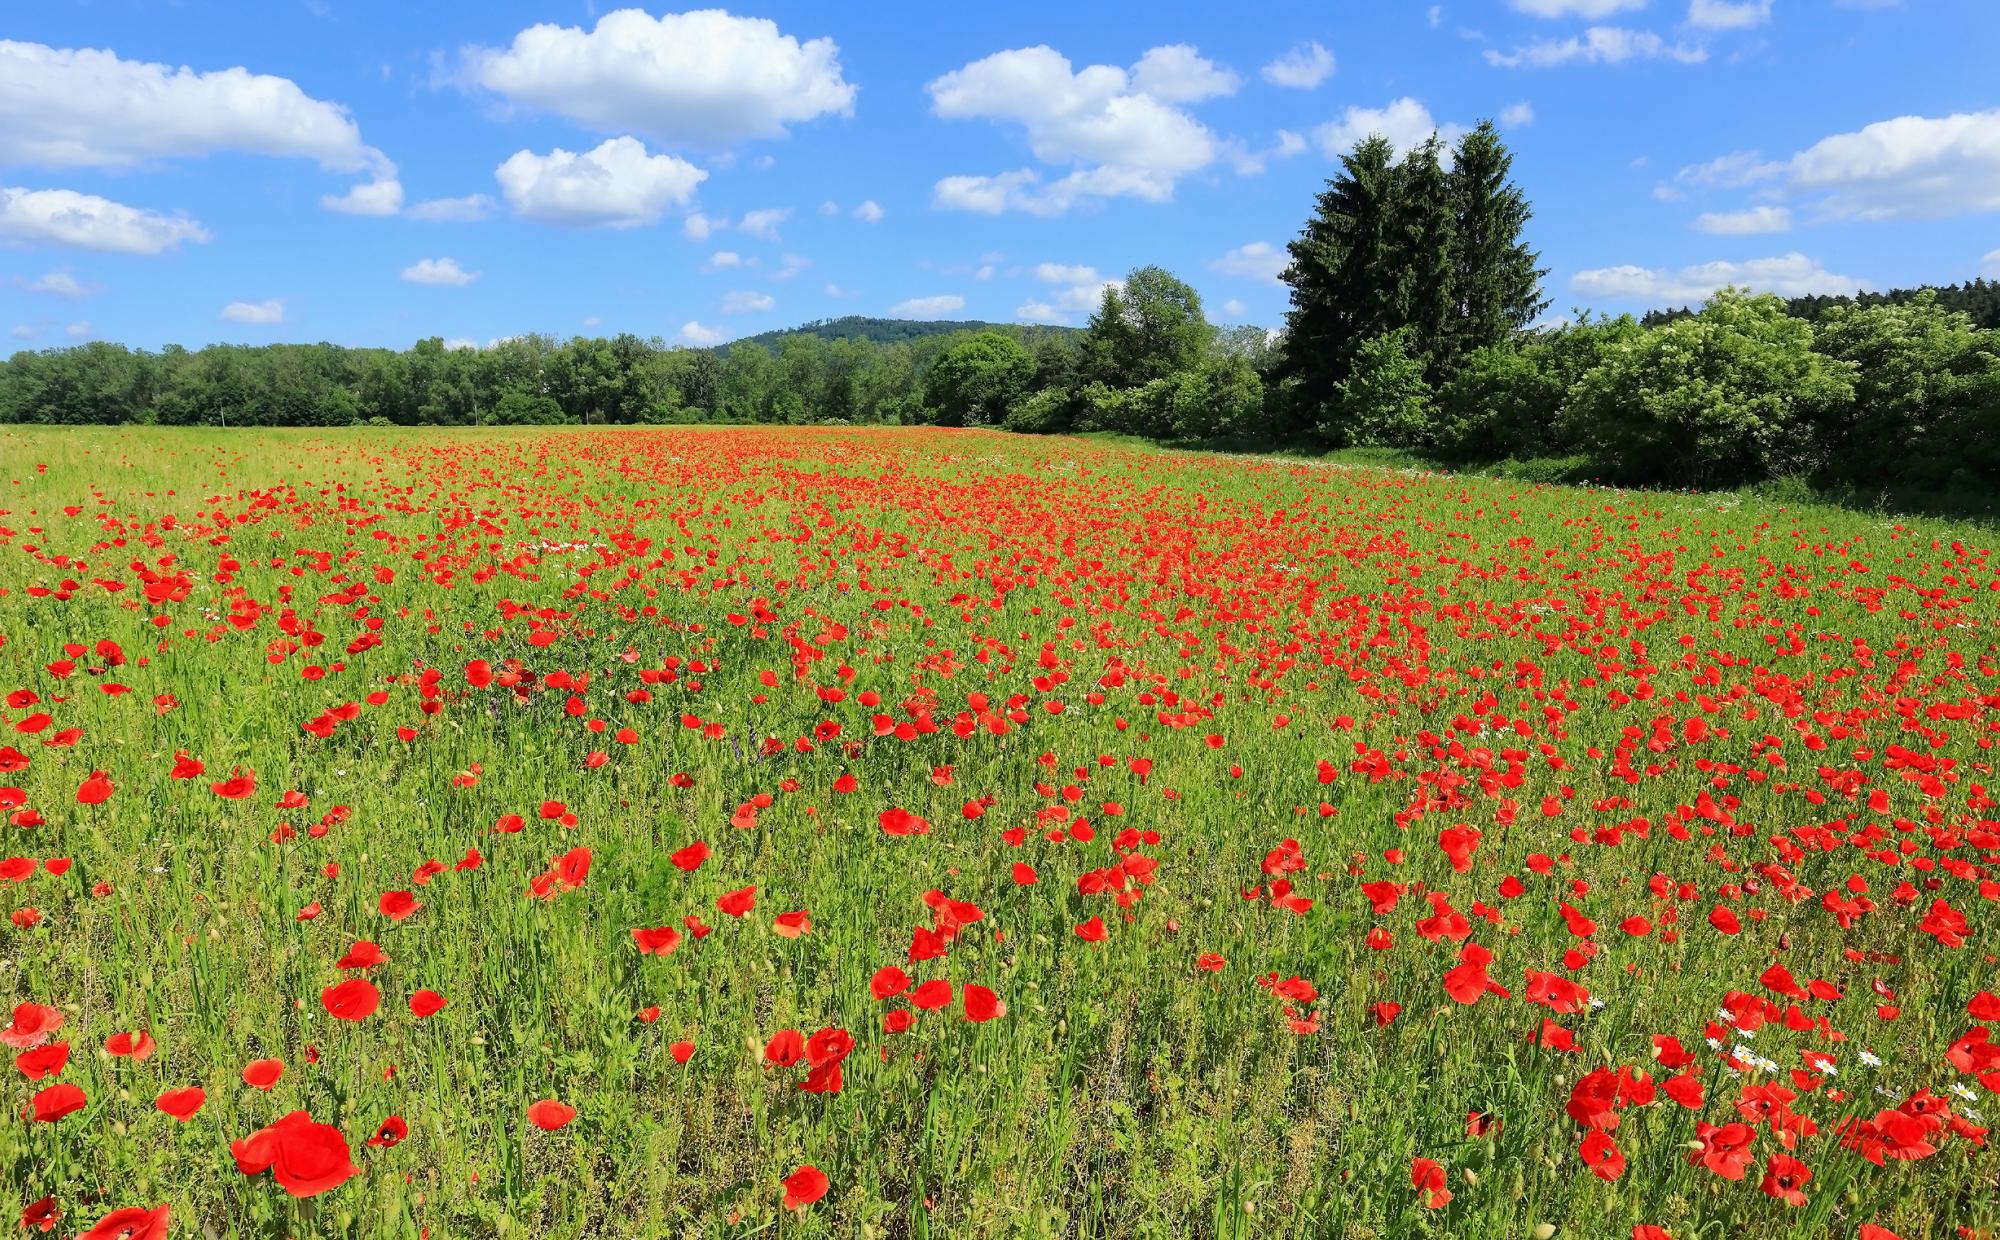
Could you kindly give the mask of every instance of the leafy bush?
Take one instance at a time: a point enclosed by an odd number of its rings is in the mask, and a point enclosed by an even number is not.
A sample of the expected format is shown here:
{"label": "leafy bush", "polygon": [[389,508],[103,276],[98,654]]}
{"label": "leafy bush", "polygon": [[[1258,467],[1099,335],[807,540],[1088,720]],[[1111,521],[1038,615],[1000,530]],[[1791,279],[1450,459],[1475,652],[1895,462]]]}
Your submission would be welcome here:
{"label": "leafy bush", "polygon": [[1434,411],[1433,391],[1425,376],[1425,361],[1413,351],[1414,332],[1406,326],[1365,340],[1356,349],[1351,373],[1336,389],[1332,423],[1322,422],[1320,432],[1339,444],[1409,448],[1421,446]]}
{"label": "leafy bush", "polygon": [[946,351],[931,367],[924,380],[925,406],[938,424],[949,426],[999,425],[1010,407],[1025,394],[1036,370],[1033,356],[1018,341],[991,331],[972,334]]}
{"label": "leafy bush", "polygon": [[1812,464],[1815,421],[1853,396],[1852,366],[1814,353],[1812,326],[1787,315],[1780,299],[1726,289],[1714,295],[1699,313],[1619,342],[1570,390],[1565,423],[1609,475],[1627,480],[1712,487],[1793,471]]}
{"label": "leafy bush", "polygon": [[1978,330],[1967,315],[1942,308],[1934,291],[1927,290],[1906,304],[1830,307],[1818,322],[1817,347],[1823,355],[1854,368],[1853,398],[1832,410],[1821,428],[1827,473],[1840,480],[1890,477],[1921,484],[1938,484],[1962,469],[2000,480],[2000,349],[1991,333]]}

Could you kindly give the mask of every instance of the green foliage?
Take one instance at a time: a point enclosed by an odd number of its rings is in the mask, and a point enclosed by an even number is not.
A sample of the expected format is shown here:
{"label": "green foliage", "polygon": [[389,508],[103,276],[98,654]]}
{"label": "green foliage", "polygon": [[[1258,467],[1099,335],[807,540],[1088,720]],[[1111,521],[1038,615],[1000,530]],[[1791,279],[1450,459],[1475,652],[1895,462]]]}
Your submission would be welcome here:
{"label": "green foliage", "polygon": [[1572,388],[1566,416],[1576,436],[1616,477],[1647,482],[1714,487],[1805,468],[1813,464],[1813,422],[1853,396],[1852,365],[1815,354],[1811,325],[1787,315],[1780,299],[1727,289],[1716,294],[1698,314],[1621,341]]}
{"label": "green foliage", "polygon": [[1046,338],[1078,335],[1076,328],[991,323],[982,321],[937,321],[847,316],[833,319],[811,321],[794,328],[778,329],[744,337],[706,352],[726,357],[733,349],[747,343],[774,350],[786,339],[807,336],[826,342],[845,341],[876,345],[906,343],[936,336],[956,336],[985,331],[1008,335],[1029,345]]}
{"label": "green foliage", "polygon": [[1408,448],[1420,447],[1433,412],[1433,392],[1425,376],[1425,360],[1415,351],[1416,329],[1405,327],[1367,339],[1358,346],[1349,376],[1340,384],[1332,409],[1333,419],[1321,422],[1319,432],[1333,442],[1357,446]]}
{"label": "green foliage", "polygon": [[1150,266],[1132,270],[1121,287],[1107,287],[1086,332],[1083,350],[1085,370],[1091,379],[1113,386],[1140,386],[1198,366],[1206,353],[1214,330],[1205,320],[1199,295],[1187,284],[1160,267]]}
{"label": "green foliage", "polygon": [[1073,428],[1077,402],[1076,393],[1069,389],[1051,388],[1027,395],[1009,408],[1001,424],[1003,429],[1016,433],[1039,434],[1060,433]]}
{"label": "green foliage", "polygon": [[1010,407],[1027,392],[1035,371],[1035,360],[1028,350],[1008,336],[981,331],[952,346],[928,371],[924,385],[924,405],[932,420],[942,426],[990,426],[1002,423]]}
{"label": "green foliage", "polygon": [[1927,291],[1907,302],[1833,307],[1817,322],[1818,348],[1825,356],[1852,366],[1855,375],[1853,399],[1834,409],[1821,430],[1828,473],[1845,481],[1887,474],[1914,483],[1935,484],[1968,470],[1990,482],[2000,481],[2000,351],[1992,332],[1977,331],[1968,315],[1944,308],[1935,292]]}

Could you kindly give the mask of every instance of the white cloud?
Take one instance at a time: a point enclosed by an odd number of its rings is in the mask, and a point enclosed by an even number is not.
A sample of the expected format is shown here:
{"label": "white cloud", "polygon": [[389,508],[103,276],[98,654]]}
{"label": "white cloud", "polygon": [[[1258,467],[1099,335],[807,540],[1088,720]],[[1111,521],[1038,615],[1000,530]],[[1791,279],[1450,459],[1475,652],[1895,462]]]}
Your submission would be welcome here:
{"label": "white cloud", "polygon": [[1239,318],[1243,316],[1247,308],[1241,300],[1232,298],[1222,303],[1221,309],[1226,316],[1233,318]]}
{"label": "white cloud", "polygon": [[709,347],[722,343],[727,338],[727,333],[719,329],[707,327],[696,321],[689,321],[682,326],[678,334],[679,339],[690,345],[698,347]]}
{"label": "white cloud", "polygon": [[1198,56],[1192,48],[1177,45],[1149,50],[1129,72],[1112,65],[1089,65],[1074,71],[1069,60],[1047,45],[999,52],[941,76],[927,85],[935,114],[948,119],[980,118],[1022,126],[1037,160],[1074,170],[1050,182],[1032,168],[981,176],[948,176],[934,184],[936,206],[990,213],[1012,210],[1047,216],[1061,214],[1080,202],[1126,195],[1156,202],[1169,200],[1178,178],[1212,163],[1224,148],[1209,130],[1178,104],[1234,89],[1234,76]]}
{"label": "white cloud", "polygon": [[255,303],[240,301],[232,302],[224,307],[219,316],[221,320],[235,323],[268,325],[282,323],[285,311],[283,303],[275,298]]}
{"label": "white cloud", "polygon": [[1321,44],[1315,41],[1296,46],[1263,66],[1260,73],[1264,80],[1278,86],[1308,90],[1314,89],[1335,72],[1336,66],[1334,55]]}
{"label": "white cloud", "polygon": [[838,46],[828,37],[801,42],[768,19],[737,17],[716,9],[652,17],[638,8],[607,13],[591,31],[542,23],[521,31],[507,49],[471,48],[465,52],[464,78],[516,102],[552,112],[601,132],[639,132],[659,142],[722,145],[745,139],[784,136],[788,126],[826,115],[851,115],[857,89],[842,78]]}
{"label": "white cloud", "polygon": [[1817,261],[1795,252],[1783,256],[1740,262],[1717,261],[1669,271],[1629,265],[1581,271],[1571,281],[1571,290],[1579,295],[1620,302],[1643,303],[1654,306],[1700,301],[1723,286],[1736,285],[1786,296],[1850,293],[1869,287],[1866,281],[1828,271]]}
{"label": "white cloud", "polygon": [[1464,126],[1453,123],[1438,124],[1423,103],[1405,96],[1379,108],[1348,107],[1340,120],[1319,125],[1312,132],[1312,138],[1326,156],[1337,159],[1372,135],[1386,137],[1397,150],[1411,149],[1429,139],[1434,132],[1448,144],[1466,131]]}
{"label": "white cloud", "polygon": [[1689,24],[1697,28],[1727,30],[1751,28],[1769,21],[1774,0],[1691,0],[1688,18]]}
{"label": "white cloud", "polygon": [[1532,124],[1535,119],[1535,111],[1529,102],[1522,101],[1502,109],[1498,116],[1498,123],[1505,128],[1521,128]]}
{"label": "white cloud", "polygon": [[188,242],[199,243],[210,241],[210,234],[197,222],[183,214],[169,216],[65,189],[34,190],[22,188],[0,188],[0,239],[29,245],[50,244],[116,253],[154,255]]}
{"label": "white cloud", "polygon": [[1091,284],[1101,282],[1102,278],[1093,266],[1062,264],[1044,262],[1037,264],[1035,271],[1036,278],[1051,284]]}
{"label": "white cloud", "polygon": [[729,228],[729,220],[725,217],[711,217],[698,210],[689,214],[683,221],[683,232],[689,239],[698,241],[707,240],[714,232]]}
{"label": "white cloud", "polygon": [[824,285],[824,291],[827,296],[838,299],[847,299],[858,295],[857,291],[845,288],[836,283],[830,282]]}
{"label": "white cloud", "polygon": [[475,193],[464,197],[432,199],[414,204],[404,213],[411,218],[428,222],[476,222],[488,218],[496,204],[492,197],[483,193]]}
{"label": "white cloud", "polygon": [[1443,10],[1441,5],[1432,4],[1426,11],[1426,20],[1430,29],[1436,30],[1442,28],[1443,18]]}
{"label": "white cloud", "polygon": [[795,254],[785,254],[777,270],[771,273],[770,279],[777,281],[789,280],[812,266],[811,260]]}
{"label": "white cloud", "polygon": [[1718,235],[1751,235],[1784,232],[1791,228],[1792,220],[1790,209],[1780,206],[1764,205],[1737,211],[1701,213],[1692,224],[1697,231]]}
{"label": "white cloud", "polygon": [[10,334],[13,338],[21,340],[28,340],[36,338],[40,334],[40,330],[30,325],[22,324],[10,328]]}
{"label": "white cloud", "polygon": [[723,250],[712,253],[703,265],[703,270],[708,272],[743,268],[746,264],[744,258],[736,252]]}
{"label": "white cloud", "polygon": [[1279,284],[1281,274],[1290,264],[1290,254],[1284,249],[1263,241],[1256,241],[1236,247],[1208,264],[1212,269],[1227,275],[1247,277]]}
{"label": "white cloud", "polygon": [[1904,116],[1867,125],[1858,131],[1831,136],[1792,156],[1785,170],[1793,192],[1819,195],[1817,206],[1824,215],[1837,218],[1875,219],[1941,217],[1963,211],[2000,210],[2000,109],[1935,118]]}
{"label": "white cloud", "polygon": [[443,341],[443,348],[449,351],[464,350],[478,350],[480,347],[477,341],[467,338],[454,338]]}
{"label": "white cloud", "polygon": [[649,155],[639,140],[626,136],[607,140],[591,151],[579,155],[558,147],[545,157],[522,149],[495,170],[503,194],[516,213],[527,218],[559,224],[624,228],[655,222],[668,208],[688,202],[708,173],[672,155]]}
{"label": "white cloud", "polygon": [[864,201],[852,210],[853,217],[867,223],[878,223],[884,216],[885,212],[873,199]]}
{"label": "white cloud", "polygon": [[820,205],[819,212],[825,216],[831,216],[839,214],[840,210],[840,206],[836,201],[830,200],[825,200]]}
{"label": "white cloud", "polygon": [[94,327],[88,320],[69,323],[64,330],[69,337],[76,339],[82,339],[90,337],[94,334]]}
{"label": "white cloud", "polygon": [[724,314],[739,314],[768,312],[775,307],[775,301],[770,295],[755,291],[730,291],[722,298],[721,309]]}
{"label": "white cloud", "polygon": [[1016,322],[1056,326],[1070,323],[1068,316],[1051,304],[1041,301],[1031,300],[1016,308],[1014,316]]}
{"label": "white cloud", "polygon": [[41,293],[79,302],[96,290],[78,280],[68,269],[55,269],[31,281],[17,276],[15,283],[29,291]]}
{"label": "white cloud", "polygon": [[2000,277],[2000,249],[1996,249],[1985,254],[1981,261],[1980,274],[1987,277]]}
{"label": "white cloud", "polygon": [[965,304],[965,298],[957,295],[936,295],[908,299],[891,307],[889,313],[896,316],[925,318],[961,311]]}
{"label": "white cloud", "polygon": [[1542,18],[1576,18],[1595,21],[1620,12],[1643,8],[1648,0],[1509,0],[1510,7],[1521,13]]}
{"label": "white cloud", "polygon": [[1760,152],[1748,150],[1728,153],[1701,164],[1683,167],[1675,174],[1674,181],[1679,185],[1701,188],[1739,188],[1767,180],[1784,172],[1783,164],[1764,160]]}
{"label": "white cloud", "polygon": [[323,195],[320,201],[324,208],[348,214],[367,216],[388,216],[397,214],[403,204],[404,190],[400,182],[393,177],[379,177],[354,186],[343,195]]}
{"label": "white cloud", "polygon": [[401,280],[415,284],[432,285],[464,286],[476,279],[479,273],[464,271],[452,257],[425,258],[402,270]]}
{"label": "white cloud", "polygon": [[587,315],[582,320],[582,325],[586,327],[593,328],[600,326],[602,322],[601,316],[596,315]]}
{"label": "white cloud", "polygon": [[0,40],[0,162],[56,167],[129,167],[149,161],[224,152],[310,158],[334,172],[369,172],[371,180],[348,195],[323,200],[336,209],[383,215],[380,205],[393,196],[398,207],[402,198],[391,161],[363,141],[359,129],[343,105],[311,98],[291,80],[236,67],[212,72],[123,59],[110,50],[53,48],[43,44]]}
{"label": "white cloud", "polygon": [[1150,48],[1131,69],[1130,86],[1136,93],[1166,102],[1187,103],[1233,94],[1241,83],[1236,74],[1201,56],[1192,45],[1176,44]]}
{"label": "white cloud", "polygon": [[1507,53],[1488,48],[1484,53],[1485,59],[1495,66],[1543,68],[1573,63],[1598,64],[1617,64],[1640,59],[1670,59],[1684,63],[1697,63],[1706,59],[1706,50],[1698,45],[1666,42],[1658,33],[1616,27],[1592,26],[1581,35],[1562,40],[1537,40]]}
{"label": "white cloud", "polygon": [[1309,146],[1304,136],[1291,130],[1280,129],[1275,133],[1272,145],[1262,150],[1253,151],[1238,139],[1229,139],[1224,144],[1224,151],[1238,175],[1247,176],[1261,174],[1272,160],[1291,158],[1306,151]]}
{"label": "white cloud", "polygon": [[778,226],[792,215],[791,208],[768,208],[746,212],[736,226],[739,231],[756,238],[774,242],[779,240]]}

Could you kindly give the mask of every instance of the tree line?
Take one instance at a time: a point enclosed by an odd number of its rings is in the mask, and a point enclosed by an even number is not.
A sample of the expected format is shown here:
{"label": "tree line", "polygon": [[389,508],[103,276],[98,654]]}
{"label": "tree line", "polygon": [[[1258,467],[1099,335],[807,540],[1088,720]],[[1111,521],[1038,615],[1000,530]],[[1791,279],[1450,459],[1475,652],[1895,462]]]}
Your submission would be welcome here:
{"label": "tree line", "polygon": [[1503,467],[1527,476],[1712,487],[1795,477],[1819,488],[1992,488],[2000,484],[2000,287],[1983,281],[1947,288],[1789,301],[1726,288],[1698,309],[1546,322],[1540,259],[1523,237],[1532,213],[1497,130],[1485,123],[1447,147],[1437,136],[1401,154],[1375,136],[1345,155],[1289,250],[1290,307],[1282,331],[1211,325],[1194,288],[1161,267],[1141,267],[1107,288],[1084,330],[861,320],[706,349],[671,347],[658,339],[515,337],[478,350],[429,338],[402,352],[318,344],[137,351],[103,342],[15,355],[0,367],[0,422],[279,426],[717,423],[988,426],[1029,433],[1116,431],[1171,441],[1394,450],[1447,465]]}

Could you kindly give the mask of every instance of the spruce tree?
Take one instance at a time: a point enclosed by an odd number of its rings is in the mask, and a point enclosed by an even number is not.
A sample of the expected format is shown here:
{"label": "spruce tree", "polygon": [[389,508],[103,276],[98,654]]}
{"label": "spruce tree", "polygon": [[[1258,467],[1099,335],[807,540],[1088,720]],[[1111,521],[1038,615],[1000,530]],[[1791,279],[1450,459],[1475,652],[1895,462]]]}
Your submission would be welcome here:
{"label": "spruce tree", "polygon": [[1462,275],[1455,192],[1451,176],[1443,166],[1444,145],[1435,135],[1408,153],[1398,167],[1399,188],[1394,232],[1395,248],[1392,266],[1397,278],[1398,321],[1391,326],[1411,328],[1411,347],[1433,385],[1450,372],[1459,347],[1457,284]]}
{"label": "spruce tree", "polygon": [[1294,422],[1307,426],[1318,423],[1349,371],[1357,344],[1400,324],[1400,280],[1395,267],[1396,179],[1391,143],[1374,135],[1342,158],[1342,172],[1328,182],[1300,236],[1288,245],[1292,261],[1282,277],[1290,287],[1292,307],[1287,314],[1283,365]]}
{"label": "spruce tree", "polygon": [[1456,218],[1453,292],[1455,300],[1455,354],[1462,355],[1484,347],[1499,345],[1534,321],[1550,304],[1541,294],[1540,281],[1548,271],[1537,266],[1539,256],[1520,236],[1532,212],[1521,189],[1508,181],[1512,158],[1489,120],[1459,139],[1450,178]]}

